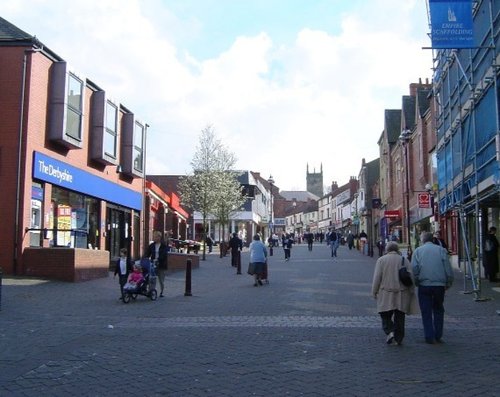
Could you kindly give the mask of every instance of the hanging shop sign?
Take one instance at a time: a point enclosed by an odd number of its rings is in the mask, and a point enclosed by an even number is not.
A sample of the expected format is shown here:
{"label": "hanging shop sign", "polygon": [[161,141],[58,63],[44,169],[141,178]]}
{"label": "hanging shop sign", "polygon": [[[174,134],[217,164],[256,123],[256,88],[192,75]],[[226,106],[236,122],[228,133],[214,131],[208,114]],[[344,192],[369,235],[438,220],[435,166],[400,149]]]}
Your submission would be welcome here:
{"label": "hanging shop sign", "polygon": [[431,208],[431,198],[430,193],[418,193],[418,207],[421,208]]}
{"label": "hanging shop sign", "polygon": [[432,48],[439,49],[450,49],[469,48],[473,47],[473,28],[472,5],[472,0],[429,0],[431,23],[431,34]]}
{"label": "hanging shop sign", "polygon": [[398,219],[401,218],[399,210],[388,210],[384,211],[384,216],[385,218],[389,218],[394,219],[394,218]]}

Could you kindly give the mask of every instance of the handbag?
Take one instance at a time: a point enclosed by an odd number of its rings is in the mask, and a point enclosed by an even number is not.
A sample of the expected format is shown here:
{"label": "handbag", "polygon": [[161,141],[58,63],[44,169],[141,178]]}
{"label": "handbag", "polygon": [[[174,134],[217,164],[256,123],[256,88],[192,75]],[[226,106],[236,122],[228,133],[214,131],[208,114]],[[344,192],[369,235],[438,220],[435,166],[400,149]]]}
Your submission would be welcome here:
{"label": "handbag", "polygon": [[247,273],[250,275],[254,275],[255,273],[255,264],[251,262],[250,264],[249,262]]}
{"label": "handbag", "polygon": [[413,281],[411,275],[408,271],[406,267],[404,265],[404,258],[402,258],[401,265],[399,269],[399,279],[402,284],[407,287],[409,287],[413,285]]}

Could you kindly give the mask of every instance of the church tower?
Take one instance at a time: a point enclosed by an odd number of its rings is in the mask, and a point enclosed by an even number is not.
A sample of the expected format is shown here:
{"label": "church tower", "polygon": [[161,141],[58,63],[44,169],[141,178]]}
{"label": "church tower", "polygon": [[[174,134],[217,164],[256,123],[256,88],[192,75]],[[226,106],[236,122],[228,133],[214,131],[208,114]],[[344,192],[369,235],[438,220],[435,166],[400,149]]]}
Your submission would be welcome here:
{"label": "church tower", "polygon": [[307,170],[306,179],[307,187],[307,191],[314,194],[319,197],[321,197],[324,195],[323,188],[323,175],[322,162],[321,165],[320,172],[317,174],[315,168],[312,173],[309,173],[309,166],[307,162]]}

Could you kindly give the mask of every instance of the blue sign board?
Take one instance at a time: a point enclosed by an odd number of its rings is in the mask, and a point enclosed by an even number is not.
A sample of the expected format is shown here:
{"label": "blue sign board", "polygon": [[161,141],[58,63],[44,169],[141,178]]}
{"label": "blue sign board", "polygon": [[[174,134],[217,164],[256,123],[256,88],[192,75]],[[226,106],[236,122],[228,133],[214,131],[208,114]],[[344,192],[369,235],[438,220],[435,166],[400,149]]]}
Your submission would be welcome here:
{"label": "blue sign board", "polygon": [[39,187],[35,186],[32,186],[32,191],[31,198],[35,200],[43,201],[43,189]]}
{"label": "blue sign board", "polygon": [[121,205],[140,211],[142,208],[142,194],[109,181],[60,161],[47,156],[38,152],[34,152],[33,174],[33,178],[45,181],[55,185]]}
{"label": "blue sign board", "polygon": [[431,35],[432,47],[436,49],[448,49],[473,48],[473,28],[472,5],[472,0],[429,0],[431,19]]}

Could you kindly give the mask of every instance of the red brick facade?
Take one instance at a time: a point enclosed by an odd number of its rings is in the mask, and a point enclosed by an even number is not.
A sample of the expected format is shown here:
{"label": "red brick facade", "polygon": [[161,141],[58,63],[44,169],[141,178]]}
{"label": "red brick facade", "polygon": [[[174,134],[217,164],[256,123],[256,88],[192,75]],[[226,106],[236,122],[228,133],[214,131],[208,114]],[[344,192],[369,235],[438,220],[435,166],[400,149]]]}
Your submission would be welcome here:
{"label": "red brick facade", "polygon": [[[48,228],[54,211],[51,199],[56,184],[34,179],[34,152],[40,153],[82,171],[91,178],[98,177],[122,189],[142,195],[143,177],[122,172],[116,167],[122,164],[123,136],[121,126],[125,114],[130,114],[129,110],[119,104],[117,129],[116,134],[118,151],[115,165],[94,160],[90,154],[90,147],[93,143],[92,126],[92,106],[95,93],[103,90],[84,78],[83,124],[80,148],[69,148],[50,138],[50,102],[53,64],[62,60],[49,50],[35,51],[25,43],[20,45],[0,46],[0,183],[2,190],[2,204],[0,208],[0,234],[2,238],[2,249],[0,253],[0,266],[5,274],[35,274],[31,266],[36,262],[32,256],[43,251],[25,250],[39,240],[40,246],[49,247],[50,243],[47,233],[29,231],[32,224],[32,190],[34,185],[39,186],[43,193],[39,229]],[[142,245],[141,208],[131,208],[117,202],[110,202],[97,193],[90,198],[97,200],[98,216],[95,229],[92,233],[93,249],[104,251],[111,247],[116,251],[115,245],[127,243],[133,258],[139,257]],[[115,226],[107,217],[111,208],[119,214],[125,213],[127,231],[120,231],[120,239],[111,241],[109,235]],[[87,193],[80,189],[79,194],[83,196]]]}

